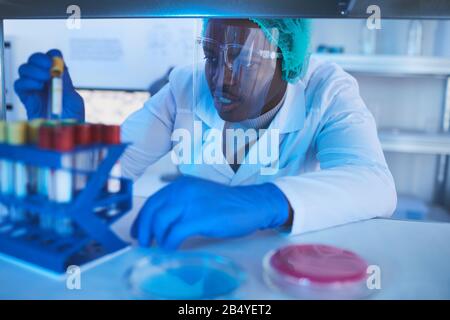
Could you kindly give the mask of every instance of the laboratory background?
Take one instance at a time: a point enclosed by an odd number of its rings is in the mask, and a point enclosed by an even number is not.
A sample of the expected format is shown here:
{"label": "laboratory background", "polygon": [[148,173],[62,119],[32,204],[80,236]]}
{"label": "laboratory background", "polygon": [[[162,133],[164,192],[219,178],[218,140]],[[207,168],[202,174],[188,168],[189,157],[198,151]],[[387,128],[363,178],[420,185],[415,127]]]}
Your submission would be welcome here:
{"label": "laboratory background", "polygon": [[[0,298],[11,299],[47,298],[90,299],[122,299],[155,297],[166,299],[228,298],[235,299],[297,299],[298,288],[292,288],[295,293],[280,292],[265,284],[261,273],[266,271],[268,254],[277,255],[273,250],[295,243],[326,244],[350,249],[360,255],[346,252],[354,267],[362,270],[365,282],[367,265],[380,266],[383,273],[383,291],[377,296],[383,299],[450,298],[448,241],[450,213],[450,20],[381,19],[381,29],[369,30],[366,19],[336,19],[314,18],[312,22],[311,54],[319,59],[334,62],[357,79],[361,96],[375,119],[379,137],[388,166],[394,178],[398,198],[397,207],[391,217],[360,222],[291,239],[271,231],[246,238],[222,241],[193,239],[186,247],[198,251],[219,254],[208,262],[231,278],[220,278],[227,286],[202,283],[201,289],[195,280],[179,283],[167,278],[144,282],[155,269],[147,248],[123,248],[131,239],[129,229],[145,200],[162,187],[176,180],[180,173],[168,154],[154,164],[131,187],[123,180],[122,191],[132,192],[133,206],[129,201],[129,194],[120,201],[124,211],[132,210],[118,220],[108,220],[112,230],[120,236],[120,243],[93,220],[84,225],[89,232],[105,231],[105,243],[114,256],[89,262],[82,279],[83,290],[71,290],[70,285],[77,286],[77,281],[66,284],[72,273],[50,274],[41,268],[45,264],[41,259],[33,262],[39,266],[2,256]],[[122,19],[82,19],[81,28],[69,29],[65,19],[3,20],[7,121],[27,120],[27,112],[12,87],[19,77],[18,68],[35,52],[45,52],[54,48],[61,50],[75,87],[85,102],[86,123],[120,125],[168,82],[169,73],[176,67],[194,64],[195,39],[202,30],[203,19],[185,18]],[[332,298],[361,298],[361,282],[354,286],[332,294]],[[112,143],[110,147],[111,157],[108,168],[99,169],[99,177],[111,168],[122,152],[121,145]],[[183,256],[183,250],[174,267],[184,267],[179,261],[206,261],[208,256]],[[307,287],[306,298],[329,298],[328,293],[319,293]],[[28,248],[18,246],[12,249],[26,257]],[[201,278],[196,268],[181,274]],[[100,199],[96,205],[108,205],[108,199]],[[311,247],[298,248],[307,256]],[[95,254],[95,245],[86,255]],[[55,269],[55,265],[49,264],[43,268]],[[143,287],[152,289],[148,296]],[[85,261],[79,254],[76,261]],[[34,258],[30,249],[29,260]]]}
{"label": "laboratory background", "polygon": [[[398,205],[392,219],[450,222],[450,176],[449,163],[450,145],[449,141],[450,109],[450,22],[443,20],[383,20],[381,30],[368,30],[365,20],[314,19],[311,49],[314,55],[337,63],[357,79],[362,97],[375,118],[387,162],[394,177],[398,195]],[[61,49],[71,73],[74,84],[85,101],[87,121],[95,123],[120,124],[165,84],[172,68],[192,64],[194,38],[202,21],[194,19],[124,19],[119,22],[106,19],[83,20],[81,29],[68,30],[65,20],[5,20],[6,62],[7,119],[26,119],[25,109],[12,89],[13,83],[18,77],[17,68],[34,52],[46,52],[51,48]],[[170,180],[177,176],[176,169],[168,156],[149,168],[147,173],[135,184],[134,194],[145,198],[155,191],[152,183],[157,176]]]}

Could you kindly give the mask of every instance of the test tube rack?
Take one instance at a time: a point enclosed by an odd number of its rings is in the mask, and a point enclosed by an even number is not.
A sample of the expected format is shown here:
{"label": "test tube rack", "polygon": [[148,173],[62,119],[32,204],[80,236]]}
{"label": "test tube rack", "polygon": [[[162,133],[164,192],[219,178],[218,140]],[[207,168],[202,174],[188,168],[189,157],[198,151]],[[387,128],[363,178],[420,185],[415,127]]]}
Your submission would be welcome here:
{"label": "test tube rack", "polygon": [[[95,151],[100,149],[106,151],[106,155],[93,173],[81,172],[89,177],[85,188],[75,195],[73,201],[69,203],[56,203],[37,195],[31,195],[25,198],[17,198],[13,196],[0,195],[0,203],[6,207],[14,206],[34,213],[38,216],[43,214],[64,215],[72,220],[74,231],[70,236],[62,236],[50,230],[44,230],[36,223],[26,222],[13,222],[7,218],[0,222],[0,252],[57,273],[65,273],[68,266],[73,265],[79,266],[126,247],[127,243],[121,240],[110,228],[111,224],[132,208],[132,181],[124,178],[114,177],[120,180],[120,191],[116,193],[108,193],[104,187],[110,177],[110,172],[126,148],[128,144],[121,144],[100,144],[83,147],[78,147],[69,152],[61,152],[41,149],[31,145],[16,146],[5,144],[0,144],[0,160],[19,161],[29,166],[68,170],[76,174],[81,174],[77,170],[65,168],[63,159],[65,155],[90,150]],[[102,209],[115,206],[117,213],[112,216],[107,216]]]}

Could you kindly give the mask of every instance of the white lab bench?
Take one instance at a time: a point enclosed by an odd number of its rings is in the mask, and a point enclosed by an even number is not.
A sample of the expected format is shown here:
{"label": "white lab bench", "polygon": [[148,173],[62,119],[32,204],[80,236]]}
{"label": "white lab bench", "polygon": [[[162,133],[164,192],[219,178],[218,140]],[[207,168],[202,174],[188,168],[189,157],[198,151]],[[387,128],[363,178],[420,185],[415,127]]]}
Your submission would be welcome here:
{"label": "white lab bench", "polygon": [[[232,298],[241,299],[289,299],[289,297],[269,289],[264,282],[262,276],[262,259],[268,251],[289,243],[318,243],[329,244],[353,250],[365,258],[369,263],[378,265],[381,270],[381,290],[375,290],[370,299],[450,299],[450,224],[443,223],[401,221],[385,219],[372,220],[359,222],[293,237],[274,231],[260,232],[245,238],[222,240],[193,239],[185,244],[182,250],[207,252],[221,255],[231,258],[241,266],[248,275],[245,282]],[[70,290],[66,288],[66,282],[64,278],[57,280],[7,261],[0,259],[0,298],[5,299],[128,299],[133,297],[127,289],[124,274],[138,259],[147,255],[151,250],[132,246],[127,250],[81,273],[81,290]],[[126,237],[129,224],[145,199],[136,197],[133,212],[114,227],[118,233]]]}

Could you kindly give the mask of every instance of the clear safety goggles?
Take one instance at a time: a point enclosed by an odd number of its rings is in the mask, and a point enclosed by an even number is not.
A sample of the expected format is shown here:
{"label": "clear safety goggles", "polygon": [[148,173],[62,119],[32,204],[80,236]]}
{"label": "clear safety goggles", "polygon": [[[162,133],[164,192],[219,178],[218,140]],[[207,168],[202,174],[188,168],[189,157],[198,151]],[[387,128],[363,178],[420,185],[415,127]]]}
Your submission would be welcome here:
{"label": "clear safety goggles", "polygon": [[278,30],[274,29],[270,37],[257,27],[250,27],[230,25],[223,21],[211,19],[205,28],[202,36],[196,38],[195,47],[195,54],[193,91],[194,95],[193,99],[195,107],[209,110],[215,108],[223,120],[231,122],[238,122],[259,117],[264,111],[267,104],[274,99],[274,95],[278,93],[277,87],[281,79],[281,55],[276,44],[278,39]]}
{"label": "clear safety goggles", "polygon": [[221,44],[217,41],[213,39],[205,37],[197,37],[196,42],[196,46],[203,48],[204,56],[205,61],[215,65],[222,61],[224,62],[227,67],[231,70],[238,67],[251,68],[256,66],[263,60],[275,60],[282,57],[281,52],[266,49],[256,48],[254,42],[250,46],[235,43],[225,44]]}

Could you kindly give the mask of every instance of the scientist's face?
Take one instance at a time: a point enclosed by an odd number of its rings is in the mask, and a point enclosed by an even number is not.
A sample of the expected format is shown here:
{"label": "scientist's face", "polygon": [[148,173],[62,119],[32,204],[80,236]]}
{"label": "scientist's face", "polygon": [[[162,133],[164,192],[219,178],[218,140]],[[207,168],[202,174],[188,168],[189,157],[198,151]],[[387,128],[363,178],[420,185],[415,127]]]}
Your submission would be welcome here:
{"label": "scientist's face", "polygon": [[226,19],[210,19],[205,31],[205,38],[212,40],[203,42],[203,50],[205,57],[205,73],[207,82],[213,98],[214,104],[221,118],[226,121],[235,122],[255,118],[276,106],[283,96],[286,89],[286,82],[282,80],[281,63],[281,57],[268,59],[257,53],[277,54],[278,48],[268,40],[257,24],[248,20]]}

